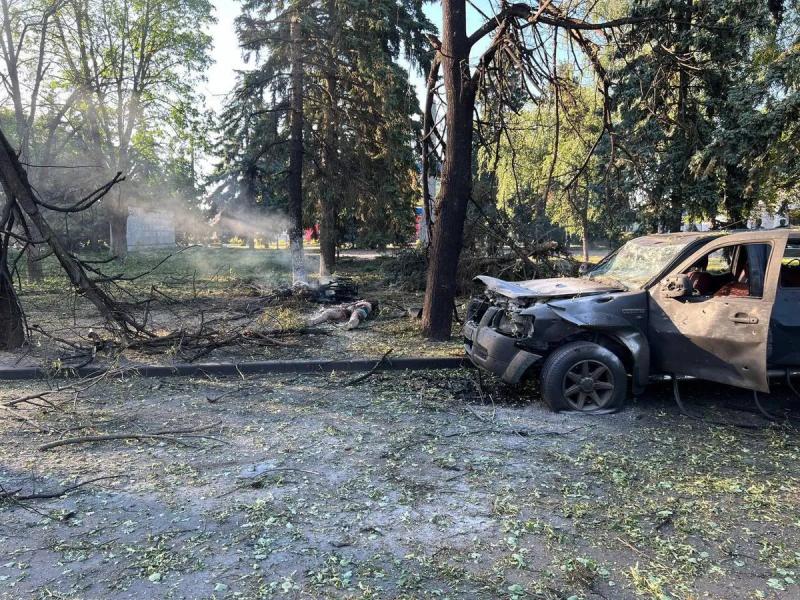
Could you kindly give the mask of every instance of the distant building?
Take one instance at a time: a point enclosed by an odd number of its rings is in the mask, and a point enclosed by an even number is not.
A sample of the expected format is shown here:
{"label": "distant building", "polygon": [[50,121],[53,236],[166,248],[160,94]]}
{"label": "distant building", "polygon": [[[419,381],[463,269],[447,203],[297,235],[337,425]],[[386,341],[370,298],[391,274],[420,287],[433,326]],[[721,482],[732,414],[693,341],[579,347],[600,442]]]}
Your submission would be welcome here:
{"label": "distant building", "polygon": [[[774,229],[784,227],[800,225],[800,210],[797,204],[790,204],[784,212],[771,211],[762,205],[757,206],[753,211],[751,216],[746,223],[739,224],[737,228],[758,229]],[[692,222],[684,222],[682,229],[685,231],[709,231],[712,227],[711,221],[694,221]],[[723,213],[719,216],[723,222],[727,218]]]}
{"label": "distant building", "polygon": [[771,213],[763,208],[760,212],[756,212],[757,216],[751,218],[747,223],[747,227],[751,229],[757,228],[772,229],[789,226],[790,222],[789,214]]}
{"label": "distant building", "polygon": [[176,239],[174,217],[172,213],[167,211],[150,210],[131,206],[127,223],[127,242],[129,251],[166,248],[174,248],[176,244]]}

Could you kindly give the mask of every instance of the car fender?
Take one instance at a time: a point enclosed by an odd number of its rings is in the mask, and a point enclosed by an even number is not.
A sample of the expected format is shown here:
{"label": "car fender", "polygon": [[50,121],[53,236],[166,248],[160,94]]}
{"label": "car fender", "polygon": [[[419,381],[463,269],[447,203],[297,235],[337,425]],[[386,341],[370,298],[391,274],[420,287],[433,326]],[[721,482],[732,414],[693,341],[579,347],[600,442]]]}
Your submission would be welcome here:
{"label": "car fender", "polygon": [[650,370],[650,345],[646,335],[647,304],[643,294],[638,292],[617,294],[606,294],[589,297],[547,302],[547,304],[557,316],[582,330],[600,332],[610,337],[625,347],[630,353],[633,359],[632,377],[634,394],[641,393],[649,380]]}

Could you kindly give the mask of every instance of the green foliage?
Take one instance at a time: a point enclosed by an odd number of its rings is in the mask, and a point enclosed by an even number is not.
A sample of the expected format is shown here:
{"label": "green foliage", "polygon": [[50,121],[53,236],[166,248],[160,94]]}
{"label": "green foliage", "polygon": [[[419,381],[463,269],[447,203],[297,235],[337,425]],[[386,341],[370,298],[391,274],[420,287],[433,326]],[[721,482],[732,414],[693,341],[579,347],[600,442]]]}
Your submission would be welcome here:
{"label": "green foliage", "polygon": [[[16,67],[25,92],[16,111],[29,121],[29,127],[4,127],[32,165],[28,175],[42,197],[52,205],[70,206],[108,180],[119,170],[127,179],[113,197],[144,204],[153,203],[197,206],[200,194],[195,164],[204,144],[206,123],[200,115],[195,87],[209,63],[210,38],[205,30],[213,20],[210,0],[69,0],[54,3],[41,0],[18,0],[11,2],[10,21],[13,43],[21,48]],[[70,242],[94,244],[109,234],[102,221],[112,196],[91,209],[90,213],[51,216],[50,222],[61,229]],[[26,128],[29,134],[28,147],[23,147]],[[6,49],[0,55],[9,63]]]}
{"label": "green foliage", "polygon": [[776,3],[729,0],[697,3],[686,0],[634,0],[630,5],[630,14],[650,19],[631,28],[620,40],[612,59],[618,78],[614,98],[620,122],[616,130],[620,141],[613,155],[608,147],[606,156],[620,172],[619,188],[640,211],[643,223],[650,229],[676,229],[683,214],[694,219],[718,217],[740,227],[757,204],[775,208],[787,190],[797,186],[798,106],[799,43],[797,2],[785,2],[781,13],[773,10]]}
{"label": "green foliage", "polygon": [[[424,66],[428,59],[423,33],[431,29],[418,0],[391,1],[333,0],[303,7],[300,12],[303,37],[304,68],[305,156],[306,223],[318,221],[317,201],[328,195],[335,196],[340,239],[374,247],[408,239],[413,231],[413,208],[417,184],[414,177],[417,101],[405,70],[396,63],[401,55]],[[214,179],[219,185],[214,201],[240,211],[255,207],[283,207],[286,193],[289,81],[288,21],[293,2],[245,2],[238,23],[241,45],[259,64],[255,70],[242,77],[221,120],[220,130],[224,151]]]}
{"label": "green foliage", "polygon": [[207,0],[104,0],[85,3],[66,2],[56,16],[58,27],[53,43],[64,56],[59,76],[54,82],[54,95],[77,93],[74,103],[65,104],[65,118],[88,153],[112,169],[118,168],[135,175],[140,171],[151,171],[163,157],[158,150],[160,142],[169,139],[181,125],[181,107],[195,101],[193,87],[208,64],[211,39],[202,29],[213,21],[211,3]]}
{"label": "green foliage", "polygon": [[[603,238],[616,237],[614,220],[620,218],[620,207],[606,195],[604,164],[594,152],[603,135],[602,98],[597,92],[595,82],[581,77],[564,66],[560,74],[558,89],[554,85],[536,106],[529,102],[517,113],[506,117],[506,130],[499,137],[498,147],[483,148],[479,154],[479,164],[482,172],[495,174],[497,210],[522,227],[522,239],[557,238],[556,232],[564,231],[581,239],[589,236]],[[532,227],[525,231],[524,222]]]}

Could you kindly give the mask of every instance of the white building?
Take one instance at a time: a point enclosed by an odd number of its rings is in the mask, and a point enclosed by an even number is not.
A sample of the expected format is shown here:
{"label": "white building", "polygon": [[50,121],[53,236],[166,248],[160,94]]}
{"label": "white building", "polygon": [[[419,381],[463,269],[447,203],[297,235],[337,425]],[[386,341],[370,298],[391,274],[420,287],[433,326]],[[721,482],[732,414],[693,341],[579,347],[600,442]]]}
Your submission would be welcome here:
{"label": "white building", "polygon": [[174,248],[176,244],[174,217],[172,213],[167,211],[150,210],[132,206],[129,210],[129,216],[127,222],[127,243],[129,251],[166,248]]}

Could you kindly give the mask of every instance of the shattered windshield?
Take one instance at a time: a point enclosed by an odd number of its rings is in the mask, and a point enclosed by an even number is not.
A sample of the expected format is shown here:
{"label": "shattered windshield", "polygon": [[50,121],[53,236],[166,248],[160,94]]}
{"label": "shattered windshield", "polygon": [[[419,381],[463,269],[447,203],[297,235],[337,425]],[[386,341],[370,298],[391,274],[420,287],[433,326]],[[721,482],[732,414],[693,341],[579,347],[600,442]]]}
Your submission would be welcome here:
{"label": "shattered windshield", "polygon": [[585,275],[590,279],[614,285],[620,285],[627,289],[640,288],[655,276],[687,246],[690,240],[683,238],[642,237],[629,242],[607,257]]}

